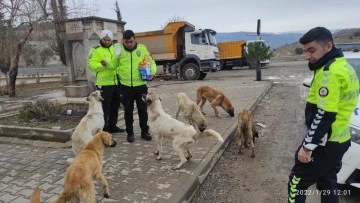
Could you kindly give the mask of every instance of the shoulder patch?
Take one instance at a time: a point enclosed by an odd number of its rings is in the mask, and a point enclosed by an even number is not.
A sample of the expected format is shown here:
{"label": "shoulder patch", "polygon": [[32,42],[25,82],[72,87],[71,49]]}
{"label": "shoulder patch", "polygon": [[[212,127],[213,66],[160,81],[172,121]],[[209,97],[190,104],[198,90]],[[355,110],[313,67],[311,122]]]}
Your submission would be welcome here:
{"label": "shoulder patch", "polygon": [[329,91],[327,87],[321,87],[319,90],[319,96],[322,97],[326,97],[329,93]]}

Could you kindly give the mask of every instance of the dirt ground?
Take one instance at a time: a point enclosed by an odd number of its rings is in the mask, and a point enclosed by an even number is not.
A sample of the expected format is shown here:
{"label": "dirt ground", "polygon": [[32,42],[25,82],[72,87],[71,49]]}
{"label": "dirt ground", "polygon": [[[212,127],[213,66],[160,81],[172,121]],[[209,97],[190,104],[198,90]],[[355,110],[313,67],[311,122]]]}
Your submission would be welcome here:
{"label": "dirt ground", "polygon": [[[296,67],[290,68],[272,67],[271,70],[267,70],[263,71],[264,77],[275,81],[273,86],[254,112],[254,120],[267,126],[264,128],[257,127],[260,131],[260,136],[255,145],[256,158],[250,158],[250,150],[246,149],[242,155],[237,154],[238,149],[235,142],[231,143],[193,198],[191,203],[210,203],[229,202],[244,203],[251,202],[256,203],[283,202],[287,202],[287,188],[288,176],[294,161],[294,153],[296,149],[301,142],[305,134],[304,113],[306,90],[301,84],[302,78],[294,77],[302,71],[307,72],[306,68],[297,69]],[[357,203],[360,198],[360,190],[351,187],[351,196],[346,196],[340,197],[342,203],[349,202]],[[309,196],[306,202],[320,202],[319,196]],[[283,77],[286,71],[287,79]]]}
{"label": "dirt ground", "polygon": [[[0,118],[0,123],[3,125],[30,127],[47,128],[51,128],[55,126],[60,127],[64,130],[67,129],[75,128],[82,118],[87,112],[88,108],[88,104],[81,104],[66,104],[62,105],[62,110],[60,113],[52,115],[50,118],[46,118],[42,117],[36,119],[36,118],[26,121],[22,119],[20,114],[18,114],[11,116]],[[67,110],[71,110],[71,115],[67,115]]]}

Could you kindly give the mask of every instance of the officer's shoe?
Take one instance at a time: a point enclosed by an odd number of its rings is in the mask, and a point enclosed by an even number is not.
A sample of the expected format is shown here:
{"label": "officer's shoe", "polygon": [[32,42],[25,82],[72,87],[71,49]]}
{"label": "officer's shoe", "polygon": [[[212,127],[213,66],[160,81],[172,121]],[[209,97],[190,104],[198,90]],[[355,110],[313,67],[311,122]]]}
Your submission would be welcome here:
{"label": "officer's shoe", "polygon": [[148,133],[142,133],[141,138],[148,141],[152,140],[152,138],[150,134]]}
{"label": "officer's shoe", "polygon": [[110,133],[120,133],[125,132],[125,130],[116,126],[112,126],[112,127],[105,128],[107,129],[103,131],[106,131]]}
{"label": "officer's shoe", "polygon": [[130,144],[131,143],[135,141],[134,134],[135,133],[127,133],[127,140]]}

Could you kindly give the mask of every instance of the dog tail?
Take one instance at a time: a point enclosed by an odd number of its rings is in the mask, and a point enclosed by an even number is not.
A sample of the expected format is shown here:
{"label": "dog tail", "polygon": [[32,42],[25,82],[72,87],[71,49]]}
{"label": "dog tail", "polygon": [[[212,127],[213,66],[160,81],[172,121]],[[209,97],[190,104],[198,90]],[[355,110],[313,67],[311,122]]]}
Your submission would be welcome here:
{"label": "dog tail", "polygon": [[210,129],[206,129],[206,131],[205,129],[203,133],[206,135],[211,136],[212,136],[216,137],[218,141],[223,142],[224,142],[223,138],[222,137],[219,133],[214,130]]}
{"label": "dog tail", "polygon": [[30,203],[40,203],[41,201],[41,196],[40,198],[41,192],[39,187],[38,185],[35,189],[30,201]]}

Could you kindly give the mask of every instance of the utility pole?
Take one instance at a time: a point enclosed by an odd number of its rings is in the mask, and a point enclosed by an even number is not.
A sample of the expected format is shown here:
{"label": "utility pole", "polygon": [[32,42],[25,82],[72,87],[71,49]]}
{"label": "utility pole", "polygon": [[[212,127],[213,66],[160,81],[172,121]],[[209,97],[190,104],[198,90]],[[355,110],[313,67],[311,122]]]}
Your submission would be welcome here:
{"label": "utility pole", "polygon": [[261,21],[259,18],[257,21],[257,40],[261,40],[261,35],[260,37],[261,33]]}

